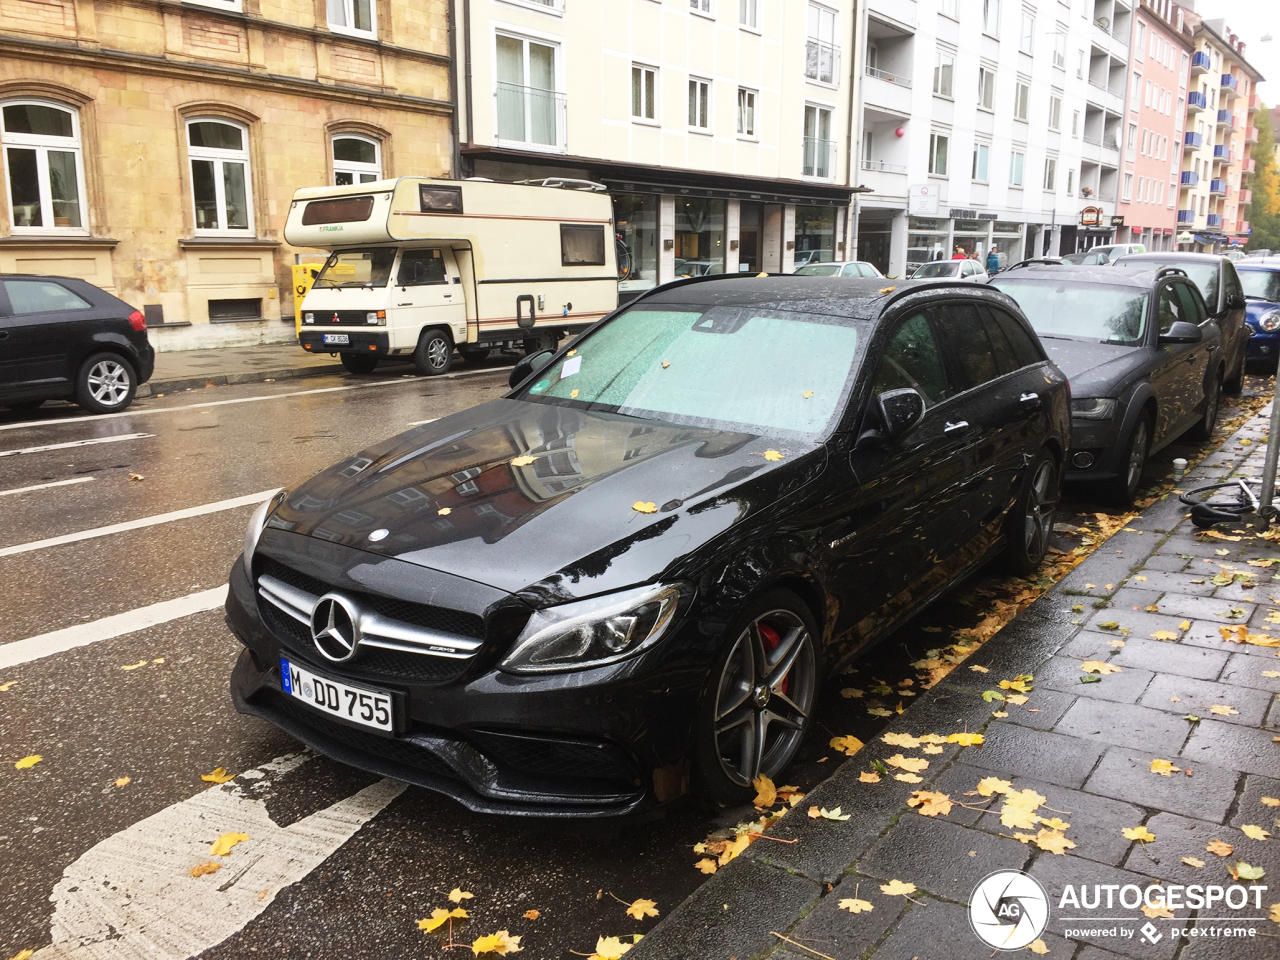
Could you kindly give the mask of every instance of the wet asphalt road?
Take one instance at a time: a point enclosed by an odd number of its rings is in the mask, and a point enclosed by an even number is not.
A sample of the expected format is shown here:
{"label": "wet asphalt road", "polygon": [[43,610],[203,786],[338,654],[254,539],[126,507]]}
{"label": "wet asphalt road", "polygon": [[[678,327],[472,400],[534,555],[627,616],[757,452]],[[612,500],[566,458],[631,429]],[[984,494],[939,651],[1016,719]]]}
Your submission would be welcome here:
{"label": "wet asphalt road", "polygon": [[[55,906],[50,897],[64,870],[98,843],[209,788],[199,777],[219,766],[239,773],[300,749],[288,736],[231,708],[226,683],[239,647],[215,608],[0,671],[0,957],[48,945]],[[610,896],[654,899],[663,915],[706,878],[692,868],[691,845],[750,811],[711,811],[692,801],[648,822],[564,824],[473,815],[449,799],[410,787],[302,879],[273,891],[262,912],[229,937],[208,939],[205,957],[446,957],[441,933],[426,935],[416,927],[456,886],[472,892],[469,921],[455,931],[461,943],[503,928],[523,937],[524,957],[569,958],[571,950],[589,953],[597,937],[646,932],[657,920],[633,921]],[[292,483],[371,443],[504,393],[508,368],[501,362],[435,379],[404,378],[407,368],[390,366],[371,377],[336,377],[209,389],[141,400],[123,415],[89,419],[71,405],[49,405],[26,420],[0,410],[0,555],[6,548],[242,496]],[[221,586],[240,548],[251,505],[0,557],[0,645]],[[276,825],[289,826],[354,794],[377,779],[316,757],[258,792]],[[861,675],[895,685],[938,636],[980,616],[980,606],[945,604],[886,644],[859,668]],[[839,762],[826,745],[826,731],[869,738],[883,722],[832,692],[824,701],[821,729],[787,779],[807,789]],[[3,456],[6,451],[132,434],[134,439]],[[176,890],[173,910],[200,893],[206,876]],[[89,481],[10,494],[4,491],[86,477]],[[16,770],[13,762],[36,753],[44,759],[31,769]],[[104,938],[120,935],[108,922]]]}

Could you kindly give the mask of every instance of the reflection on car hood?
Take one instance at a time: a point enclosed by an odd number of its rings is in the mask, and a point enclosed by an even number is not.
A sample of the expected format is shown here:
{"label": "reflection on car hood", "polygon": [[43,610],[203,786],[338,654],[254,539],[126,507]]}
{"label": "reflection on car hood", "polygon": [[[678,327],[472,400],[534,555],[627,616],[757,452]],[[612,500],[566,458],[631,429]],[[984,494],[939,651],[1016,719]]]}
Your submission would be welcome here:
{"label": "reflection on car hood", "polygon": [[1046,338],[1041,341],[1049,357],[1070,380],[1073,395],[1078,397],[1106,395],[1106,389],[1143,362],[1145,351],[1139,348],[1093,341]]}
{"label": "reflection on car hood", "polygon": [[[655,578],[682,557],[816,476],[825,462],[822,446],[715,429],[702,429],[559,406],[503,398],[413,429],[341,462],[294,489],[268,522],[271,526],[411,562],[517,593],[538,604],[615,589]],[[654,504],[653,514],[632,509],[637,502]],[[770,447],[783,453],[782,461],[764,459]]]}
{"label": "reflection on car hood", "polygon": [[1246,302],[1246,322],[1256,325],[1258,321],[1264,314],[1280,309],[1280,303],[1268,300],[1248,298]]}

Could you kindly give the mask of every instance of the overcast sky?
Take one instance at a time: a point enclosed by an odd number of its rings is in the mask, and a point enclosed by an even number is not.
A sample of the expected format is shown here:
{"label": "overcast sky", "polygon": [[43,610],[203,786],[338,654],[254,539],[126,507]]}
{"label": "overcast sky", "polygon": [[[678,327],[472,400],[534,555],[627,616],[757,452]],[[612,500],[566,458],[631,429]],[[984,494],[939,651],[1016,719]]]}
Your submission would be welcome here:
{"label": "overcast sky", "polygon": [[[1275,106],[1280,99],[1280,3],[1275,0],[1196,0],[1195,9],[1206,19],[1225,18],[1227,27],[1246,43],[1245,58],[1269,80],[1259,85],[1259,93],[1268,106]],[[1269,42],[1261,42],[1264,35],[1270,35],[1273,39]]]}

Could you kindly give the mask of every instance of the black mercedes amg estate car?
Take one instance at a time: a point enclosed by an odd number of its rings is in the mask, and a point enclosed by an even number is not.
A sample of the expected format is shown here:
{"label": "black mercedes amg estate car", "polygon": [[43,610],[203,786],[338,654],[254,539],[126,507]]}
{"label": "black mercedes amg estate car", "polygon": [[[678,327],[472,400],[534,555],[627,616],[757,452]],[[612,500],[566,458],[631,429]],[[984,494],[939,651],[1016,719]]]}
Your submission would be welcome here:
{"label": "black mercedes amg estate car", "polygon": [[1051,531],[1070,426],[1068,385],[1012,299],[992,288],[965,282],[726,276],[694,279],[657,288],[609,316],[564,350],[527,357],[515,370],[509,395],[394,436],[271,498],[254,516],[230,578],[227,623],[245,645],[231,679],[234,703],[339,761],[450,795],[474,810],[538,815],[609,816],[650,807],[693,789],[725,803],[750,798],[754,778],[783,772],[812,725],[824,671],[886,635],[978,565],[999,553],[1024,574],[1041,563]]}

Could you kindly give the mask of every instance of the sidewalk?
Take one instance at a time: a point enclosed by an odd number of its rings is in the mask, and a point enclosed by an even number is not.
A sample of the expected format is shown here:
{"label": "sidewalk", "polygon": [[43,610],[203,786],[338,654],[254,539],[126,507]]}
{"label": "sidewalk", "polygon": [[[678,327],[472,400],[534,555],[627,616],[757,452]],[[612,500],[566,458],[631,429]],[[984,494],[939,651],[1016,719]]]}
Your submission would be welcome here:
{"label": "sidewalk", "polygon": [[[772,827],[761,839],[723,867],[628,953],[628,960],[668,958],[814,960],[976,960],[996,954],[971,931],[968,904],[976,884],[996,869],[1026,870],[1048,893],[1050,917],[1039,944],[1053,960],[1205,960],[1280,957],[1280,923],[1266,919],[1280,899],[1280,808],[1261,799],[1280,798],[1280,647],[1258,645],[1280,631],[1280,585],[1265,561],[1280,562],[1280,545],[1219,525],[1220,538],[1199,536],[1172,494],[1110,540],[940,682]],[[1174,908],[1172,917],[1115,905],[1093,910],[1059,906],[1066,886],[1180,884],[1232,885],[1231,869],[1253,876],[1262,867],[1262,878],[1238,881],[1270,887],[1248,910]],[[1264,409],[1187,476],[1181,489],[1234,473],[1261,474],[1268,411]],[[999,683],[1030,674],[1025,702]],[[1235,926],[1256,929],[1258,936],[1227,940],[1213,931]],[[853,815],[845,822],[804,815],[812,806]],[[979,744],[928,742],[964,732],[983,734]],[[915,886],[904,896],[881,891],[893,879]],[[1254,840],[1239,829],[1249,824],[1279,838]],[[1145,826],[1144,843],[1121,832]],[[984,701],[984,690],[1016,699]]]}
{"label": "sidewalk", "polygon": [[150,381],[139,388],[138,396],[142,397],[194,388],[332,374],[342,374],[343,368],[338,358],[327,354],[313,355],[303,350],[294,340],[286,343],[241,347],[230,347],[157,353],[154,373]]}

